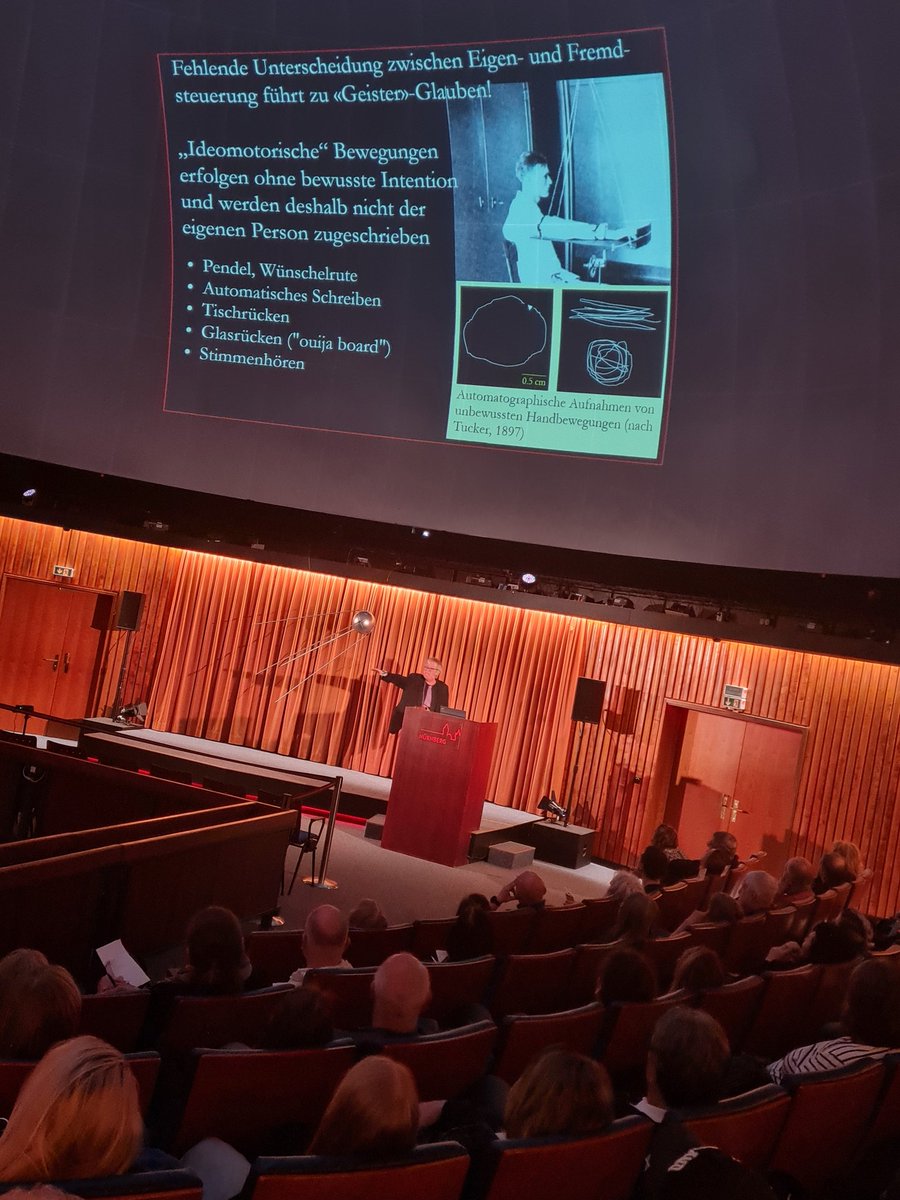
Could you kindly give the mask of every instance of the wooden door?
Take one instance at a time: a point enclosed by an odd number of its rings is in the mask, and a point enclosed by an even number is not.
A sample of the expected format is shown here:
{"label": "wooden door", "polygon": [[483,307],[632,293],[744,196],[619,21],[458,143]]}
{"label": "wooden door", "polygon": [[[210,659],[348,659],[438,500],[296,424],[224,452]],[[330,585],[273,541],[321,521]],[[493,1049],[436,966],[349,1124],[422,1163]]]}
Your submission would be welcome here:
{"label": "wooden door", "polygon": [[736,836],[741,857],[760,850],[766,850],[765,868],[777,875],[789,853],[793,814],[805,741],[803,728],[698,708],[668,704],[664,727],[672,744],[667,754],[671,765],[663,818],[678,829],[679,843],[689,857],[701,857],[710,834],[716,830],[728,830]]}
{"label": "wooden door", "polygon": [[[7,704],[29,704],[38,712],[47,712],[61,718],[81,718],[89,712],[97,688],[102,644],[112,608],[112,598],[109,594],[36,580],[7,577],[4,582],[0,612],[0,700]],[[3,727],[14,728],[14,714],[0,711]],[[41,732],[43,726],[33,722],[28,725],[29,732]]]}

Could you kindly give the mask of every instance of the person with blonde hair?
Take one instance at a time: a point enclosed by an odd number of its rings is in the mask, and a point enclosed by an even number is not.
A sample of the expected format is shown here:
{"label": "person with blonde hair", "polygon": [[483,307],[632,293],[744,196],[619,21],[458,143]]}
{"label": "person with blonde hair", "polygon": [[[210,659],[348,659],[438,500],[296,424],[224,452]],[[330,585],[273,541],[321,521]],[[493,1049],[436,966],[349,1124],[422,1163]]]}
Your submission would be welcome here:
{"label": "person with blonde hair", "polygon": [[643,893],[644,889],[642,881],[633,871],[623,868],[612,875],[607,888],[606,897],[622,901],[631,894]]}
{"label": "person with blonde hair", "polygon": [[583,1055],[557,1049],[551,1049],[532,1061],[510,1090],[506,1105],[504,1125],[507,1138],[527,1138],[556,1135],[575,1136],[601,1132],[611,1124],[614,1114],[613,1090],[608,1073],[602,1065]]}
{"label": "person with blonde hair", "polygon": [[415,1146],[419,1117],[418,1094],[412,1074],[406,1066],[386,1057],[378,1055],[365,1058],[349,1069],[337,1087],[308,1149],[309,1154],[336,1156],[355,1156],[367,1159],[388,1159],[409,1155]]}
{"label": "person with blonde hair", "polygon": [[849,841],[839,840],[832,845],[831,853],[843,858],[846,871],[853,876],[854,880],[858,879],[863,871],[860,849],[856,844]]}
{"label": "person with blonde hair", "polygon": [[22,948],[11,952],[0,960],[0,1059],[39,1059],[52,1045],[75,1035],[79,1025],[82,1002],[81,994],[73,978],[64,967],[50,964],[44,955],[37,950]]}
{"label": "person with blonde hair", "polygon": [[98,1038],[83,1036],[61,1042],[47,1052],[23,1084],[0,1142],[0,1182],[40,1182],[123,1174],[132,1167],[141,1149],[143,1130],[135,1078],[120,1052]]}

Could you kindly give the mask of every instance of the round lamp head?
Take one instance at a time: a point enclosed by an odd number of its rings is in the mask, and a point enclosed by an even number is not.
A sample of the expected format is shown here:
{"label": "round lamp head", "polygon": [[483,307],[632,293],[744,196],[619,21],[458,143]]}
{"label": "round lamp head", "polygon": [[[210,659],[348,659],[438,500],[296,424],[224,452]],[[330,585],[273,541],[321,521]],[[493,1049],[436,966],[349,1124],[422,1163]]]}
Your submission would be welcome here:
{"label": "round lamp head", "polygon": [[367,635],[372,632],[375,622],[375,618],[369,611],[361,610],[355,613],[351,621],[351,627],[354,632]]}

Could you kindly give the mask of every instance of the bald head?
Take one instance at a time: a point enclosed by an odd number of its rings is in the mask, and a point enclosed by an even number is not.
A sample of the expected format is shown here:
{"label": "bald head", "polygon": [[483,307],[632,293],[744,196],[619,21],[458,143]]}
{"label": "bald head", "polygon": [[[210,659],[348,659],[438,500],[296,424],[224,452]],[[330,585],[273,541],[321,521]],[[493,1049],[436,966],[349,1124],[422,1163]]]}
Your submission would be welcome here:
{"label": "bald head", "polygon": [[348,920],[336,907],[329,904],[323,904],[312,910],[306,920],[303,937],[303,950],[307,966],[312,967],[338,966],[341,962],[348,942]]}
{"label": "bald head", "polygon": [[521,873],[515,880],[515,894],[520,906],[536,905],[543,901],[546,891],[546,886],[543,880],[536,872],[528,870]]}
{"label": "bald head", "polygon": [[414,1033],[419,1017],[431,999],[430,979],[427,970],[421,962],[409,953],[398,953],[387,958],[378,968],[373,979],[373,1027],[400,1033]]}

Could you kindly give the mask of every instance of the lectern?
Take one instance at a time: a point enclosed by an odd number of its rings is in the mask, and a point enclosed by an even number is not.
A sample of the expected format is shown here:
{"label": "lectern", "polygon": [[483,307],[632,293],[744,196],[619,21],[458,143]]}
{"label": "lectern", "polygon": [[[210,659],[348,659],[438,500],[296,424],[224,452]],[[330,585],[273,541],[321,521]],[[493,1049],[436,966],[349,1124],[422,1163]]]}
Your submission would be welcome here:
{"label": "lectern", "polygon": [[497,728],[496,724],[475,722],[446,716],[424,709],[406,708],[400,735],[381,845],[388,849],[448,866],[466,864],[470,834],[479,828]]}

